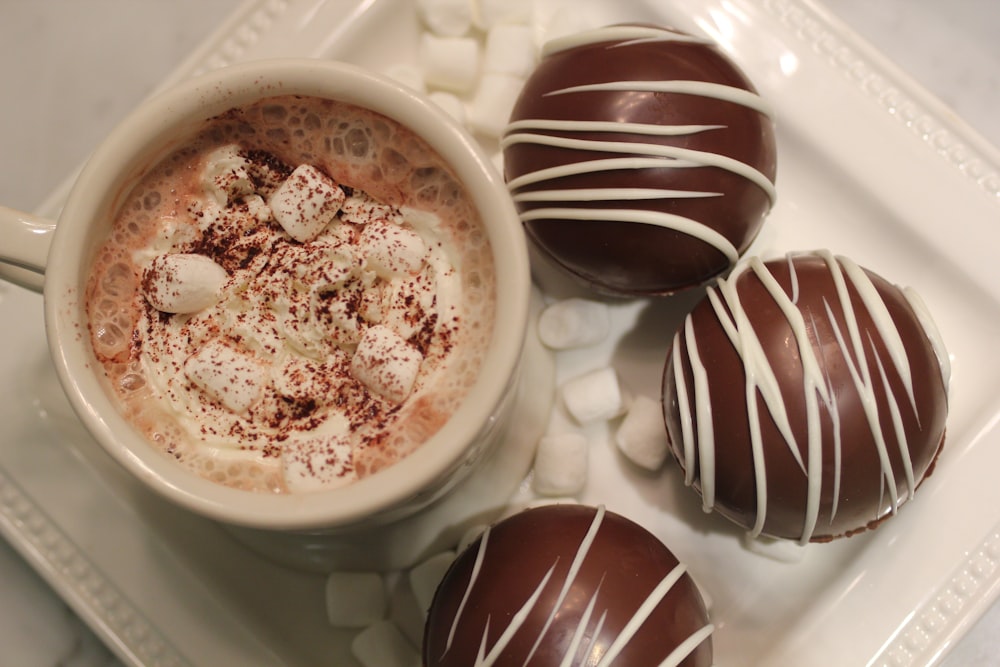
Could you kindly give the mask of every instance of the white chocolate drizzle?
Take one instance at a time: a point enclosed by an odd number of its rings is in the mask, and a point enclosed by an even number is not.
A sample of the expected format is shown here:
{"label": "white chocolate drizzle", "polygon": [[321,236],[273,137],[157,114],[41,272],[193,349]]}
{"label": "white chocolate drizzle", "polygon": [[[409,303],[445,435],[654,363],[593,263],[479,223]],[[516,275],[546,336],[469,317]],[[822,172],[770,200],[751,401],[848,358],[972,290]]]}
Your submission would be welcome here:
{"label": "white chocolate drizzle", "polygon": [[527,185],[567,176],[604,171],[628,169],[639,169],[688,168],[696,166],[694,163],[677,160],[667,160],[660,158],[647,158],[627,157],[585,161],[547,168],[528,173],[510,180],[507,187],[513,192]]}
{"label": "white chocolate drizzle", "polygon": [[755,110],[769,118],[775,116],[772,107],[759,95],[745,89],[728,85],[694,80],[647,81],[641,80],[629,80],[627,81],[615,81],[572,86],[548,92],[546,96],[585,92],[621,91],[628,92],[655,92],[694,95],[734,103]]}
{"label": "white chocolate drizzle", "polygon": [[514,615],[489,652],[485,657],[481,654],[486,643],[489,631],[489,616],[483,631],[479,654],[475,663],[475,667],[490,667],[495,663],[535,606],[557,565],[555,561],[537,586],[530,597]]}
{"label": "white chocolate drizzle", "polygon": [[714,624],[706,624],[678,645],[665,660],[660,663],[657,667],[677,667],[704,641],[714,632]]}
{"label": "white chocolate drizzle", "polygon": [[923,329],[927,335],[932,345],[941,370],[943,383],[946,391],[950,385],[951,371],[951,360],[939,330],[925,303],[920,295],[913,288],[907,287],[903,289],[903,293],[909,304],[914,311]]}
{"label": "white chocolate drizzle", "polygon": [[531,201],[539,202],[550,201],[619,201],[670,198],[700,198],[721,196],[721,193],[698,191],[670,190],[647,188],[595,188],[581,191],[572,189],[532,191],[515,195],[513,199],[520,202]]}
{"label": "white chocolate drizzle", "polygon": [[593,132],[626,133],[651,136],[680,136],[696,134],[712,130],[725,129],[726,125],[665,125],[611,121],[584,121],[541,119],[523,119],[509,123],[506,128],[506,133],[518,132],[526,130],[548,130],[568,132]]}
{"label": "white chocolate drizzle", "polygon": [[[569,176],[629,169],[691,169],[710,167],[722,169],[748,180],[763,190],[772,206],[776,198],[775,183],[758,169],[746,163],[718,153],[637,141],[616,141],[595,139],[594,134],[626,134],[638,137],[682,137],[727,129],[724,125],[694,123],[678,125],[597,120],[564,120],[527,118],[509,123],[501,142],[502,150],[523,142],[577,151],[629,154],[636,157],[593,160],[537,170],[511,179],[507,185],[517,203],[552,203],[551,207],[522,211],[523,221],[552,219],[623,222],[661,226],[698,239],[723,254],[733,266],[740,255],[733,242],[698,220],[675,214],[652,215],[638,207],[574,208],[572,202],[612,202],[715,197],[723,197],[726,193],[660,189],[597,188],[562,189],[554,188],[522,193],[524,187]],[[757,93],[734,86],[696,80],[660,80],[656,81],[610,81],[571,86],[547,92],[545,96],[598,93],[613,91],[666,93],[697,96],[740,105],[770,118],[774,116],[771,106]],[[544,44],[543,57],[568,49],[604,43],[608,50],[648,42],[673,42],[697,45],[711,45],[710,40],[662,28],[638,25],[613,25],[556,39]],[[588,134],[587,140],[569,136],[552,136],[553,132],[571,135]]]}
{"label": "white chocolate drizzle", "polygon": [[[591,665],[598,667],[609,667],[652,614],[658,605],[686,572],[686,567],[679,562],[649,593],[610,645],[604,646],[599,642],[609,609],[601,609],[594,628],[588,629],[600,604],[604,580],[603,576],[592,592],[560,663],[560,667]],[[513,615],[492,646],[488,646],[488,637],[493,616],[487,614],[474,667],[490,667],[496,663],[532,610],[536,607],[560,560],[557,556],[528,598]],[[538,633],[532,648],[524,661],[525,666],[531,660],[562,608],[597,536],[606,514],[605,506],[599,506],[586,533],[579,544],[567,571],[558,595],[552,603],[545,623]],[[487,555],[490,533],[488,528],[479,543],[471,575],[452,623],[443,657],[450,649],[460,620],[481,572],[481,567]],[[665,660],[660,663],[660,667],[674,667],[681,662],[712,634],[715,625],[709,623],[694,632],[676,647]],[[573,662],[584,639],[589,633],[590,639],[581,663]]]}
{"label": "white chocolate drizzle", "polygon": [[638,154],[651,157],[681,160],[687,165],[693,165],[699,167],[716,167],[744,177],[759,186],[773,203],[776,198],[776,190],[773,183],[760,171],[745,163],[720,154],[672,146],[633,142],[617,142],[566,138],[534,133],[514,133],[505,135],[501,142],[501,148],[506,148],[517,143],[531,143],[583,151],[594,151],[615,153]]}
{"label": "white chocolate drizzle", "polygon": [[667,41],[696,44],[710,44],[709,40],[692,35],[650,26],[624,25],[612,25],[560,37],[546,42],[542,48],[542,58],[558,52],[592,44],[613,41],[618,43],[608,46],[611,48],[645,42]]}
{"label": "white chocolate drizzle", "polygon": [[[909,406],[919,423],[909,359],[901,337],[884,301],[867,273],[849,259],[818,250],[835,284],[835,304],[824,299],[824,312],[809,311],[809,326],[798,305],[799,285],[792,254],[788,256],[791,284],[788,294],[760,259],[750,258],[706,293],[713,310],[744,366],[746,406],[757,495],[755,523],[749,532],[754,537],[760,535],[766,521],[768,504],[762,431],[757,406],[760,397],[773,423],[808,480],[807,498],[800,543],[809,542],[817,527],[821,497],[823,437],[820,409],[824,407],[832,426],[829,446],[833,448],[833,502],[830,521],[836,516],[841,482],[841,423],[831,379],[826,372],[825,346],[814,346],[809,337],[818,317],[825,316],[834,333],[838,353],[860,398],[880,463],[883,494],[887,492],[893,514],[901,501],[912,497],[917,484],[903,424],[901,403]],[[699,468],[704,510],[711,511],[715,502],[715,446],[712,401],[706,368],[701,360],[690,314],[675,338],[672,359],[687,485],[693,484],[695,466]],[[785,317],[792,334],[787,346],[800,357],[807,428],[804,451],[791,425],[774,367],[761,344],[735,285],[746,271],[754,273]],[[929,314],[917,298],[907,293],[907,302],[920,306],[913,309],[934,347],[947,385],[946,354]],[[906,482],[906,495],[900,499],[888,449],[892,444],[899,450]],[[889,368],[898,376],[907,396],[897,396],[890,387]],[[686,383],[680,342],[683,338],[694,385]],[[858,318],[862,308],[872,323],[872,329],[863,330]],[[887,397],[887,408],[880,410],[876,397],[880,391]],[[848,290],[849,284],[858,296],[861,305],[855,306]],[[868,360],[870,354],[879,377],[873,379]],[[874,340],[879,339],[887,352],[880,354]],[[886,429],[894,442],[887,442]]]}
{"label": "white chocolate drizzle", "polygon": [[[596,606],[598,597],[602,587],[604,579],[602,578],[592,594],[577,626],[565,655],[560,663],[560,667],[572,667],[572,659],[578,652],[580,643],[585,635]],[[594,645],[600,634],[607,616],[607,610],[603,611],[591,636],[589,645],[585,655],[592,655]]]}
{"label": "white chocolate drizzle", "polygon": [[687,568],[682,564],[678,564],[664,577],[650,593],[630,620],[608,648],[596,667],[608,667],[628,643],[657,606],[685,572]]}
{"label": "white chocolate drizzle", "polygon": [[458,624],[467,603],[472,590],[478,578],[485,555],[490,533],[490,527],[487,527],[481,537],[469,583],[465,591],[452,623],[446,643],[445,650],[442,657],[450,650]]}
{"label": "white chocolate drizzle", "polygon": [[605,506],[599,506],[590,527],[581,544],[571,564],[559,594],[542,629],[539,634],[525,662],[530,661],[548,630],[555,619],[585,559],[601,525],[605,514]]}
{"label": "white chocolate drizzle", "polygon": [[676,230],[698,238],[714,246],[728,258],[731,263],[735,263],[738,258],[738,250],[727,239],[717,232],[683,216],[655,211],[610,209],[578,208],[539,208],[521,213],[521,220],[547,219],[557,216],[563,219],[587,221],[605,221],[610,220],[648,224]]}

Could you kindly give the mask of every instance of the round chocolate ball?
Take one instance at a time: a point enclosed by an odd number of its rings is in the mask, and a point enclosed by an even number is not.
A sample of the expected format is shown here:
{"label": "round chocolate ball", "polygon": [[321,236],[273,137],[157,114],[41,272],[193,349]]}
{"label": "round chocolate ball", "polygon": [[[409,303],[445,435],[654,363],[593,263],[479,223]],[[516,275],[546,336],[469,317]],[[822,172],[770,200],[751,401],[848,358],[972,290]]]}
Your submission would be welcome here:
{"label": "round chocolate ball", "polygon": [[523,511],[492,526],[456,559],[437,589],[426,623],[423,647],[424,667],[467,666],[477,664],[515,665],[531,667],[602,665],[640,666],[666,664],[694,667],[712,664],[711,626],[702,598],[684,567],[654,535],[625,517],[597,508],[578,505],[551,505]]}
{"label": "round chocolate ball", "polygon": [[544,47],[542,59],[521,90],[502,140],[505,176],[529,238],[540,252],[594,290],[611,295],[661,295],[703,284],[729,270],[754,239],[775,198],[776,147],[770,108],[735,64],[711,42],[667,28],[644,25],[615,25],[550,41]]}
{"label": "round chocolate ball", "polygon": [[900,288],[846,258],[822,251],[796,254],[772,261],[747,260],[709,291],[675,335],[665,369],[663,387],[664,414],[672,453],[685,472],[685,481],[699,491],[706,511],[713,509],[757,535],[801,541],[827,541],[875,527],[913,497],[916,488],[931,471],[943,443],[947,411],[948,357],[925,305],[912,290]]}

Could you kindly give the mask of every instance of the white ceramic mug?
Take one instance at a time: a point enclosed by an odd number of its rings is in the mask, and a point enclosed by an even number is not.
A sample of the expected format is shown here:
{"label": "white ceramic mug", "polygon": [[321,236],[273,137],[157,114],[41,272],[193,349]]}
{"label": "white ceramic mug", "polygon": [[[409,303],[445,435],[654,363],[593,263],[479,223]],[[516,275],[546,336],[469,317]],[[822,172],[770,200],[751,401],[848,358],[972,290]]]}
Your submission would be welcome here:
{"label": "white ceramic mug", "polygon": [[[194,512],[245,531],[249,541],[284,560],[285,547],[268,540],[275,533],[292,536],[291,547],[316,550],[316,535],[354,535],[361,545],[376,532],[436,503],[490,456],[504,437],[513,411],[531,299],[528,257],[516,212],[496,169],[474,140],[422,96],[383,77],[343,64],[316,60],[284,59],[255,62],[214,71],[183,83],[146,101],[111,133],[84,166],[56,224],[8,209],[0,209],[0,277],[43,292],[47,335],[58,376],[76,412],[90,433],[116,461],[156,492]],[[91,349],[83,292],[95,249],[106,238],[116,207],[139,173],[209,118],[235,107],[275,94],[296,94],[336,99],[379,112],[408,127],[435,149],[461,178],[481,214],[495,258],[497,284],[495,329],[477,381],[449,421],[429,440],[395,464],[346,486],[313,493],[274,495],[236,490],[201,478],[165,456],[123,418]],[[489,484],[505,494],[511,492],[530,466],[530,448],[521,443],[506,454]],[[385,554],[380,566],[397,566],[409,558]],[[312,563],[320,567],[345,564],[337,555],[329,563]],[[452,521],[446,514],[435,521]]]}

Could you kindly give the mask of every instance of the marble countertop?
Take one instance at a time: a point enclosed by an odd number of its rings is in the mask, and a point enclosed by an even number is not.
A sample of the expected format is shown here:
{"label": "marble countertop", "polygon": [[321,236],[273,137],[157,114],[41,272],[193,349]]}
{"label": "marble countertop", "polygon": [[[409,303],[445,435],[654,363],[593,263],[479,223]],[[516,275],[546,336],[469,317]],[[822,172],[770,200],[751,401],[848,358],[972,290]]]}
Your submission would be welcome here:
{"label": "marble countertop", "polygon": [[[239,0],[174,0],[168,3],[155,0],[4,0],[0,32],[0,87],[5,93],[3,122],[0,130],[0,203],[16,208],[33,210],[65,179],[116,122],[130,110],[239,4]],[[965,0],[947,4],[932,0],[825,0],[828,8],[940,99],[990,142],[1000,147],[1000,49],[995,38],[995,27],[1000,24],[1000,4],[992,0]],[[8,543],[0,542],[0,663],[20,667],[48,666],[87,667],[119,665],[114,657]],[[1000,634],[1000,607],[991,609],[941,664],[951,667],[995,664]]]}

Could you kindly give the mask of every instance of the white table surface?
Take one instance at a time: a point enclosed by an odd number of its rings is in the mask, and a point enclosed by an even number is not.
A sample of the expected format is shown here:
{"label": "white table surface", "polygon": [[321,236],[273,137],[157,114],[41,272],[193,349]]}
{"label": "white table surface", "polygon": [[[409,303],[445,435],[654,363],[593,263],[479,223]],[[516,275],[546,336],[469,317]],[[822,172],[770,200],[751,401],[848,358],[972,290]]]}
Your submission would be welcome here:
{"label": "white table surface", "polygon": [[[0,119],[0,203],[27,211],[34,208],[77,167],[108,130],[164,77],[240,3],[235,0],[0,0]],[[1000,63],[1000,1],[985,0],[825,0],[828,8],[938,97],[990,142],[1000,147]],[[114,666],[120,664],[7,543],[0,539],[0,665],[18,667],[83,667]],[[1000,664],[1000,608],[997,604],[940,664],[950,667],[969,667]]]}

